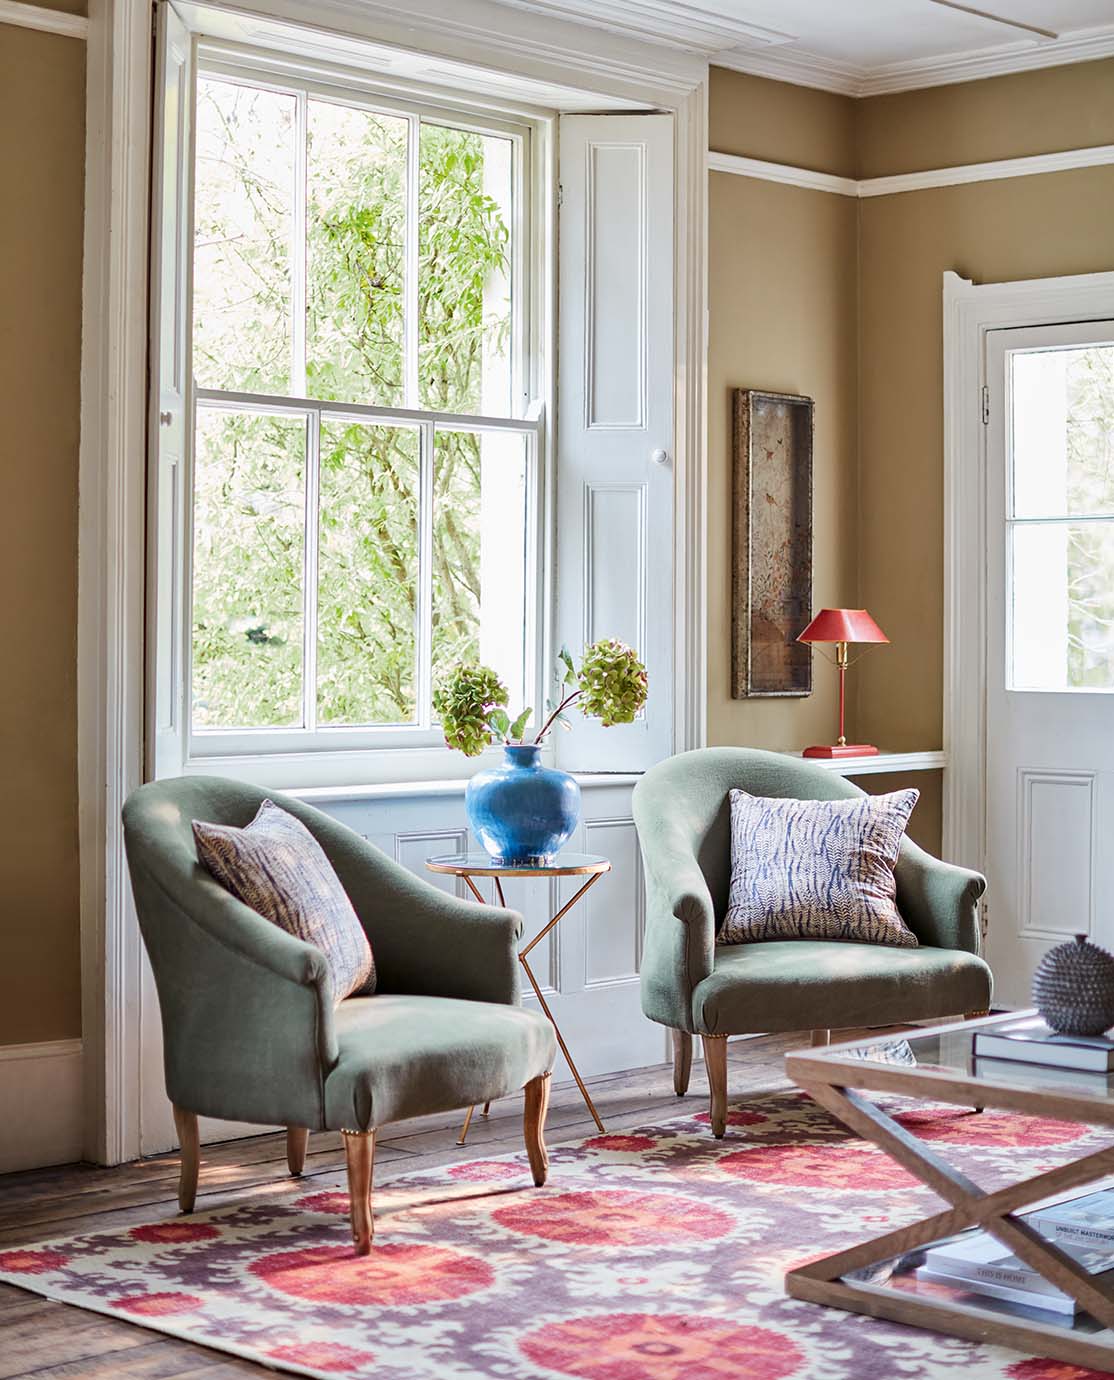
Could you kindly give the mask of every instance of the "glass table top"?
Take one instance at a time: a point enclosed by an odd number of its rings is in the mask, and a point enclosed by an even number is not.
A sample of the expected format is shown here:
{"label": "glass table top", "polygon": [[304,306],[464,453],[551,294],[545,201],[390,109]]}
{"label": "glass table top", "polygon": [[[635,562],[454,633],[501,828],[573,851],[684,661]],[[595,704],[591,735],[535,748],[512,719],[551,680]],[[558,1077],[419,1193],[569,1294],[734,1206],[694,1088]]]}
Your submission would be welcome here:
{"label": "glass table top", "polygon": [[438,856],[427,859],[426,866],[430,871],[454,875],[493,876],[564,876],[597,874],[609,871],[611,867],[610,860],[600,855],[570,852],[560,852],[551,864],[525,865],[504,865],[481,852]]}
{"label": "glass table top", "polygon": [[[884,1034],[820,1048],[794,1052],[797,1057],[814,1059],[826,1065],[823,1081],[837,1083],[834,1066],[858,1065],[869,1079],[871,1071],[910,1075],[909,1092],[921,1091],[913,1085],[934,1076],[942,1087],[948,1083],[979,1084],[1027,1093],[1092,1099],[1101,1103],[1114,1102],[1114,1073],[1088,1071],[1046,1063],[1032,1063],[980,1050],[980,1032],[988,1036],[1000,1035],[1036,1013],[1014,1012],[979,1020],[895,1034]],[[795,1055],[790,1054],[790,1076]]]}

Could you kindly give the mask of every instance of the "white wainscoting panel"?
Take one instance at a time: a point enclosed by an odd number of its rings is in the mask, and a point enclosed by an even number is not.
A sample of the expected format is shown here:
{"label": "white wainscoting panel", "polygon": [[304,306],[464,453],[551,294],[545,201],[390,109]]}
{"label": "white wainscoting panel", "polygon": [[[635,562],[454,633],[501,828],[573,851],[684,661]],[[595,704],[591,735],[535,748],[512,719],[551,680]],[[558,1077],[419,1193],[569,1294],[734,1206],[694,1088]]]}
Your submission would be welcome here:
{"label": "white wainscoting panel", "polygon": [[393,852],[395,859],[410,870],[421,875],[432,884],[452,895],[465,896],[470,894],[464,881],[449,875],[432,873],[424,865],[428,858],[465,852],[469,838],[466,829],[444,829],[395,834]]}
{"label": "white wainscoting panel", "polygon": [[590,820],[584,826],[586,849],[610,858],[613,870],[595,885],[582,902],[585,909],[585,986],[590,989],[622,984],[637,986],[645,915],[643,878],[636,832],[632,818]]}
{"label": "white wainscoting panel", "polygon": [[590,304],[585,316],[586,338],[585,344],[587,428],[642,428],[646,421],[646,208],[645,188],[646,148],[641,142],[591,142],[587,148],[586,229],[587,271]]}
{"label": "white wainscoting panel", "polygon": [[83,1142],[83,1092],[82,1041],[78,1039],[0,1046],[0,1173],[73,1162],[81,1159]]}
{"label": "white wainscoting panel", "polygon": [[1095,773],[1087,771],[1051,771],[1019,769],[1019,866],[1020,930],[1037,938],[1060,938],[1091,931],[1093,907]]}
{"label": "white wainscoting panel", "polygon": [[615,638],[635,648],[646,647],[647,484],[640,482],[589,482],[585,484],[584,641],[588,644],[605,637]]}

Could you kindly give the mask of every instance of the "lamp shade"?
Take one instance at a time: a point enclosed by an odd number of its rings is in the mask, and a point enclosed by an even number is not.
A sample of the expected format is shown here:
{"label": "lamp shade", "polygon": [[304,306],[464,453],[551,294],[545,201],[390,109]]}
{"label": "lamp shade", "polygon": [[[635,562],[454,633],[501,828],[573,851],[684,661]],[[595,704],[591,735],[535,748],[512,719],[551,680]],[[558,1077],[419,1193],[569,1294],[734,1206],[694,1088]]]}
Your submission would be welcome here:
{"label": "lamp shade", "polygon": [[825,608],[820,610],[796,640],[805,643],[888,643],[889,639],[865,609],[835,609]]}

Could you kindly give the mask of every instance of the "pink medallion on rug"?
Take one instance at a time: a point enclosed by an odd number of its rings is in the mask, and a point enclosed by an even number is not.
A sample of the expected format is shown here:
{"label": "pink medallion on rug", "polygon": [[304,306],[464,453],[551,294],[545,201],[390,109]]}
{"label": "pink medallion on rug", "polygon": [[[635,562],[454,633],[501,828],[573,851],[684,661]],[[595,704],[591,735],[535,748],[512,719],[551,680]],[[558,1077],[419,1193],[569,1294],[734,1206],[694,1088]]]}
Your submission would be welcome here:
{"label": "pink medallion on rug", "polygon": [[[879,1151],[853,1137],[801,1093],[760,1096],[731,1109],[727,1139],[713,1140],[704,1114],[554,1149],[549,1185],[533,1189],[524,1155],[480,1160],[395,1180],[376,1191],[376,1237],[371,1257],[357,1259],[350,1251],[345,1192],[290,1181],[290,1189],[207,1213],[0,1252],[0,1279],[51,1297],[299,1374],[355,1380],[887,1380],[1102,1380],[1101,1373],[786,1299],[781,1281],[787,1268],[924,1216],[940,1202]],[[987,1187],[1018,1178],[1109,1144],[1109,1132],[1047,1120],[934,1106],[903,1111],[903,1124]]]}

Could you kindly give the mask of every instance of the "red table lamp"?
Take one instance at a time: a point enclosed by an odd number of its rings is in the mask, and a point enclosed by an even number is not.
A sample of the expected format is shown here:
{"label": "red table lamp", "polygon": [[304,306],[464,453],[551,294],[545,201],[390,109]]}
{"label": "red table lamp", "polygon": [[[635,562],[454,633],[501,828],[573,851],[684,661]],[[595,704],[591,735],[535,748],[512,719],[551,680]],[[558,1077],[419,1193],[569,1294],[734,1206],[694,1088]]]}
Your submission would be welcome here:
{"label": "red table lamp", "polygon": [[839,675],[839,736],[836,744],[812,746],[804,750],[803,757],[830,759],[877,755],[878,747],[862,744],[848,744],[845,735],[845,678],[848,665],[848,646],[852,643],[889,643],[888,639],[871,616],[864,609],[835,609],[823,608],[812,620],[797,640],[807,644],[834,643],[836,648],[836,665]]}

